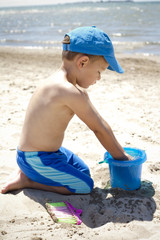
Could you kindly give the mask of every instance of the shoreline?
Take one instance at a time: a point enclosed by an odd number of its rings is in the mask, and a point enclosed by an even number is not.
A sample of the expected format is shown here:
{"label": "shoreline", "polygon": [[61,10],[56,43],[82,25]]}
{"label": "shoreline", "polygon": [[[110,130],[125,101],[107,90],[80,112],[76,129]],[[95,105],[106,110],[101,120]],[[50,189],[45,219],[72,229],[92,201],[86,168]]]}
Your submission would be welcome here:
{"label": "shoreline", "polygon": [[[121,74],[106,70],[101,79],[97,84],[88,89],[91,100],[100,113],[107,121],[111,126],[115,134],[122,146],[140,148],[147,151],[147,161],[143,164],[142,171],[142,188],[136,191],[128,192],[115,189],[105,188],[109,179],[109,170],[107,164],[99,164],[103,159],[105,150],[99,143],[92,132],[75,116],[69,125],[65,135],[64,146],[70,149],[80,156],[87,163],[90,168],[95,184],[93,192],[89,195],[66,196],[38,190],[26,189],[15,191],[4,195],[0,194],[0,202],[1,206],[0,213],[0,239],[6,240],[15,239],[23,239],[42,240],[55,238],[58,240],[64,238],[65,240],[72,239],[115,240],[135,240],[139,239],[148,240],[159,240],[160,236],[159,230],[160,228],[160,188],[159,184],[160,180],[160,150],[159,146],[160,142],[160,112],[159,108],[160,98],[159,94],[160,90],[159,78],[160,74],[160,57],[155,57],[124,54],[116,54],[118,60],[126,72]],[[61,66],[61,57],[59,48],[55,51],[48,49],[39,50],[31,49],[4,48],[0,46],[0,80],[1,84],[0,95],[0,110],[1,114],[0,123],[1,128],[0,135],[1,139],[0,152],[0,180],[1,184],[17,167],[16,162],[16,150],[27,106],[30,98],[36,88],[40,82],[44,80]],[[75,207],[83,210],[81,225],[63,225],[53,223],[45,208],[45,203],[48,201],[55,202],[68,201]]]}
{"label": "shoreline", "polygon": [[[62,50],[62,47],[60,43],[59,46],[51,46],[53,47],[45,46],[47,47],[41,46],[2,46],[1,44],[0,48],[0,52],[9,51],[13,51],[17,52],[26,51],[24,52],[31,51],[35,52],[38,51],[44,51],[48,52],[57,53],[61,54]],[[129,56],[133,57],[133,56],[137,57],[139,56],[143,57],[156,58],[156,60],[160,59],[160,54],[146,53],[141,52],[137,53],[138,52],[132,53],[128,52],[126,53],[124,47],[124,51],[120,50],[116,47],[116,43],[115,46],[113,43],[115,51],[115,55],[122,55],[126,57]]]}

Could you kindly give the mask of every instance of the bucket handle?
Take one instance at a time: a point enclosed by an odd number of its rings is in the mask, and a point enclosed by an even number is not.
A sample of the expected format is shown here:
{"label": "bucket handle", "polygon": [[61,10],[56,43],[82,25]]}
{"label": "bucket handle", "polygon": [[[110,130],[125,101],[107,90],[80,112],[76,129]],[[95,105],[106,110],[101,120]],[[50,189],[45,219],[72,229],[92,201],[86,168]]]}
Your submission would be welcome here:
{"label": "bucket handle", "polygon": [[105,160],[99,162],[99,164],[105,163],[109,163],[108,162],[105,158]]}

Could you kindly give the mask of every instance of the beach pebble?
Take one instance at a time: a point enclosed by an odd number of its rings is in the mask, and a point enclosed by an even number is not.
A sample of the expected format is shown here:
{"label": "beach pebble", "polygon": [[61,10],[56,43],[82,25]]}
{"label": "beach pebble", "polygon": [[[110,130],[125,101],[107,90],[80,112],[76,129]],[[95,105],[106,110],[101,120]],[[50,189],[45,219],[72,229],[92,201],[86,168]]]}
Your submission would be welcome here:
{"label": "beach pebble", "polygon": [[3,235],[6,235],[8,233],[5,231],[1,231],[2,236]]}
{"label": "beach pebble", "polygon": [[43,238],[39,237],[34,237],[30,240],[43,240]]}
{"label": "beach pebble", "polygon": [[12,221],[8,221],[11,223],[15,223],[15,219],[10,220]]}

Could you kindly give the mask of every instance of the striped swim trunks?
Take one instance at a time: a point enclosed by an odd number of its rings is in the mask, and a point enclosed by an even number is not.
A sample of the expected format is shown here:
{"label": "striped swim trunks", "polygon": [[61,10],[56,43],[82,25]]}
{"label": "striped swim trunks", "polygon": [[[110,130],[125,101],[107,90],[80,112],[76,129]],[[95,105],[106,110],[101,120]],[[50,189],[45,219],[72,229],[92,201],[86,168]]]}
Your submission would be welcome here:
{"label": "striped swim trunks", "polygon": [[61,186],[65,187],[70,191],[74,193],[85,194],[89,193],[92,191],[94,183],[90,176],[90,172],[88,166],[76,155],[69,150],[61,146],[58,151],[54,152],[45,152],[41,151],[37,152],[24,152],[17,149],[17,162],[19,166],[22,171],[27,177],[33,181],[46,185],[53,186]]}

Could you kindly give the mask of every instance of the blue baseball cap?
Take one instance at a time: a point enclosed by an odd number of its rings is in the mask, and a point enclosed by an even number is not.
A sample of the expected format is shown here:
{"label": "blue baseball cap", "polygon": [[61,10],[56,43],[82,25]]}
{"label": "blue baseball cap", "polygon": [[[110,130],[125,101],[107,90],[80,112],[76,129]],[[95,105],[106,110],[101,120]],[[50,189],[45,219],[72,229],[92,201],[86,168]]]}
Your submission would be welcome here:
{"label": "blue baseball cap", "polygon": [[109,65],[108,68],[110,70],[115,71],[119,73],[123,73],[124,71],[116,59],[114,53],[114,49],[111,41],[109,37],[106,33],[99,29],[94,26],[90,27],[80,27],[73,30],[68,33],[65,34],[65,36],[69,36],[70,40],[70,43],[63,43],[63,50],[65,51],[69,51],[87,54],[93,55],[104,56]]}

